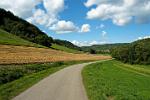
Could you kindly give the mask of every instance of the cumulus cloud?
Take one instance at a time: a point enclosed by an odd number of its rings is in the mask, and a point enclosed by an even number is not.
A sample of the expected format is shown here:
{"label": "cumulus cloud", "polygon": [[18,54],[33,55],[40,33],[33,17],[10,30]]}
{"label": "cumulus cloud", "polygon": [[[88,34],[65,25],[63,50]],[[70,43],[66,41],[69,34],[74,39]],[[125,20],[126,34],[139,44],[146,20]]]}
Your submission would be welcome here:
{"label": "cumulus cloud", "polygon": [[94,40],[95,41],[92,41],[88,44],[90,45],[94,45],[99,44],[99,42]]}
{"label": "cumulus cloud", "polygon": [[52,14],[56,14],[63,10],[64,8],[64,0],[43,0],[43,4],[46,9],[48,12],[48,13]]}
{"label": "cumulus cloud", "polygon": [[146,36],[142,37],[138,37],[138,41],[139,40],[150,38],[150,36]]}
{"label": "cumulus cloud", "polygon": [[81,28],[81,31],[79,32],[90,32],[90,25],[88,24],[83,24]]}
{"label": "cumulus cloud", "polygon": [[79,29],[74,25],[74,23],[70,21],[60,20],[62,21],[59,21],[51,27],[49,28],[52,30],[58,33],[66,33],[75,32]]}
{"label": "cumulus cloud", "polygon": [[24,18],[28,17],[32,15],[32,11],[35,7],[35,6],[41,2],[41,0],[28,0],[30,1],[22,0],[2,0],[0,3],[0,7],[10,11],[19,16]]}
{"label": "cumulus cloud", "polygon": [[40,9],[38,9],[34,10],[33,15],[27,19],[29,22],[34,22],[41,25],[45,25],[47,27],[51,27],[51,26],[59,21],[58,16],[59,12],[61,12],[64,8],[64,0],[41,0],[44,2],[42,2],[45,9],[46,10]]}
{"label": "cumulus cloud", "polygon": [[47,27],[51,26],[52,24],[58,21],[58,19],[54,16],[52,16],[46,13],[44,10],[40,9],[36,9],[34,12],[34,13],[31,17],[27,18],[27,21],[31,23],[36,23],[40,25],[45,25]]}
{"label": "cumulus cloud", "polygon": [[[87,2],[85,4],[86,8],[87,7],[92,7],[91,10],[87,12],[87,18],[90,19],[95,19],[106,20],[111,19],[114,24],[122,26],[123,25],[130,23],[134,18],[136,22],[141,23],[150,22],[150,17],[147,16],[150,16],[150,1],[148,0],[87,0]],[[94,8],[91,6],[96,5],[96,8]]]}
{"label": "cumulus cloud", "polygon": [[90,41],[84,41],[80,42],[82,41],[73,40],[72,43],[76,45],[81,47],[84,46],[88,46],[101,44],[105,44],[107,42],[103,41],[94,41],[96,40]]}

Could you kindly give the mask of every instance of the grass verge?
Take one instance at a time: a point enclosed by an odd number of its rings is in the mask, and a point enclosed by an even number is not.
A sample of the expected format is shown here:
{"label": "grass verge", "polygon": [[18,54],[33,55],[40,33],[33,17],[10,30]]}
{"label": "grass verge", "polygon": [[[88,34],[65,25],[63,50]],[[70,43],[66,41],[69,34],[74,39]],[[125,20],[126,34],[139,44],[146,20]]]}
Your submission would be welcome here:
{"label": "grass verge", "polygon": [[[71,61],[69,62],[59,62],[53,63],[41,64],[37,64],[21,65],[12,65],[4,66],[5,68],[5,70],[8,69],[6,72],[8,71],[9,72],[5,74],[7,80],[7,78],[13,78],[15,79],[12,82],[12,80],[9,82],[5,83],[1,83],[0,88],[0,100],[9,100],[11,99],[28,88],[35,84],[44,78],[53,73],[57,71],[70,65],[76,64],[78,63],[89,62],[87,61]],[[14,77],[18,75],[19,75],[19,74],[18,71],[19,70],[11,71],[15,69],[20,69],[25,71],[27,73],[23,73],[21,77],[18,77],[18,79],[16,79]],[[2,64],[0,67],[1,70],[2,66]],[[2,77],[0,77],[1,81],[2,79]],[[16,74],[13,74],[11,73],[15,73]],[[12,76],[13,77],[8,77],[10,76]],[[18,73],[17,75],[16,72],[17,73]]]}
{"label": "grass verge", "polygon": [[[149,87],[150,81],[150,76],[146,71],[145,73],[143,69],[140,73],[137,67],[136,70],[132,68],[131,70],[131,68],[132,64],[127,66],[131,66],[126,68],[127,64],[124,64],[114,60],[110,61],[107,61],[93,64],[86,66],[82,72],[83,80],[89,99],[90,100],[150,100],[150,85]],[[135,66],[140,68],[140,65],[135,65]],[[144,68],[143,65],[142,68]],[[144,74],[146,73],[146,75]]]}

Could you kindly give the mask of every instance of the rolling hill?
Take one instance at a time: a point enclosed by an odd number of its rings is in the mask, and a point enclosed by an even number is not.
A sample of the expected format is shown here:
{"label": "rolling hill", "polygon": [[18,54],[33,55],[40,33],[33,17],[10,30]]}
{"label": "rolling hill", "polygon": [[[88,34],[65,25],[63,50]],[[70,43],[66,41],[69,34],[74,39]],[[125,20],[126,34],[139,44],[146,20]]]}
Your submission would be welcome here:
{"label": "rolling hill", "polygon": [[9,45],[19,45],[17,46],[21,45],[19,46],[25,46],[38,47],[44,47],[44,46],[34,43],[30,42],[19,37],[9,33],[1,29],[0,30],[0,44]]}
{"label": "rolling hill", "polygon": [[112,56],[112,57],[116,58],[116,59],[121,61],[125,63],[136,64],[150,64],[150,38],[148,38],[146,39],[138,40],[129,44],[129,45],[117,47],[118,48],[113,48],[111,52]]}
{"label": "rolling hill", "polygon": [[1,15],[0,22],[0,29],[2,29],[6,31],[11,34],[13,34],[28,41],[38,44],[49,47],[51,47],[52,44],[57,44],[71,49],[80,50],[80,47],[77,46],[68,41],[64,40],[54,39],[46,34],[47,33],[42,32],[39,28],[32,24],[26,21],[21,18],[18,18],[20,17],[14,15],[12,12],[8,11],[5,10],[0,8],[0,17]]}
{"label": "rolling hill", "polygon": [[67,48],[67,47],[56,44],[52,44],[51,48],[57,50],[59,50],[71,53],[84,53],[81,51],[79,51],[75,49]]}
{"label": "rolling hill", "polygon": [[[42,48],[46,48],[48,47],[44,46],[34,43],[31,42],[21,38],[13,34],[11,34],[1,29],[0,30],[0,44],[4,45],[8,45],[21,46],[35,47]],[[81,53],[83,52],[74,49],[68,48],[67,47],[56,44],[53,43],[51,47],[53,49],[67,52],[72,53]]]}
{"label": "rolling hill", "polygon": [[99,45],[85,46],[81,47],[82,50],[86,52],[90,52],[91,49],[96,51],[96,53],[110,53],[110,51],[112,48],[124,45],[128,45],[128,43],[117,43],[115,44],[105,44]]}

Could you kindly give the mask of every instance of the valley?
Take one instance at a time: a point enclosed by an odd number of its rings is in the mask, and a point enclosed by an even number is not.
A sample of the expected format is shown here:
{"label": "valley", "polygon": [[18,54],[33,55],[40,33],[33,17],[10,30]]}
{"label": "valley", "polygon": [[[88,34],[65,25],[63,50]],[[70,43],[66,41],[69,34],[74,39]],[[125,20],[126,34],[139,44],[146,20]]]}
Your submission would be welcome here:
{"label": "valley", "polygon": [[[128,4],[128,0],[119,0],[117,6],[121,4],[119,7],[113,6],[117,1],[112,1],[109,7],[106,5],[109,0],[102,5],[105,12],[101,12],[101,6],[99,2],[92,0],[88,0],[84,4],[86,8],[92,6],[97,7],[88,12],[86,18],[80,21],[76,12],[68,14],[75,14],[72,18],[79,23],[75,24],[69,20],[60,19],[67,16],[60,17],[57,14],[63,10],[70,9],[67,4],[63,9],[64,3],[69,1],[59,0],[40,0],[40,2],[36,1],[32,1],[34,6],[32,10],[33,15],[25,18],[14,11],[7,8],[12,1],[4,0],[0,5],[0,100],[150,100],[150,36],[140,37],[150,30],[148,29],[145,24],[139,25],[127,23],[133,18],[130,16],[126,16],[127,8],[138,3],[133,0]],[[102,14],[108,11],[112,13],[106,18],[102,18],[100,24],[96,19],[96,22],[88,21],[90,19],[96,18],[101,19]],[[137,19],[144,18],[138,22],[140,23],[144,20],[143,19],[147,18],[148,13],[147,11],[143,18],[141,13]],[[121,10],[117,10],[127,3],[127,5],[121,14],[118,14]],[[24,12],[29,10],[24,10],[29,7],[28,4],[23,9],[17,8],[20,13],[22,9]],[[118,8],[113,11],[117,11],[117,15],[111,16],[114,8]],[[25,0],[17,1],[15,6],[22,4],[21,3]],[[148,0],[144,0],[144,5],[149,4]],[[113,22],[111,23],[104,20],[107,18]],[[127,27],[123,27],[124,24],[129,24]],[[18,7],[22,7],[27,1]],[[136,11],[136,15],[132,17],[135,17],[138,15]],[[147,10],[150,6],[146,6]],[[44,6],[50,4],[50,6]],[[24,14],[28,16],[28,13]],[[120,26],[112,25],[116,24]],[[95,15],[90,16],[91,14]]]}

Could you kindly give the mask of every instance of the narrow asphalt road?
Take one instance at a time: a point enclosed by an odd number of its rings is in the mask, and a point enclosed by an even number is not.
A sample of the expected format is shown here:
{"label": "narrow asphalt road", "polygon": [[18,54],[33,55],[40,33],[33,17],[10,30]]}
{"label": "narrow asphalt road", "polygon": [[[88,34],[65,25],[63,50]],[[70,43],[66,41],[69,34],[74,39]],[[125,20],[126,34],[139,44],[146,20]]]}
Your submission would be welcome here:
{"label": "narrow asphalt road", "polygon": [[30,88],[28,89],[24,92],[12,99],[15,100],[88,100],[84,87],[82,82],[81,71],[84,66],[90,64],[94,62],[89,62],[91,63],[86,63],[74,65],[71,66],[63,69],[49,76],[36,84]]}

